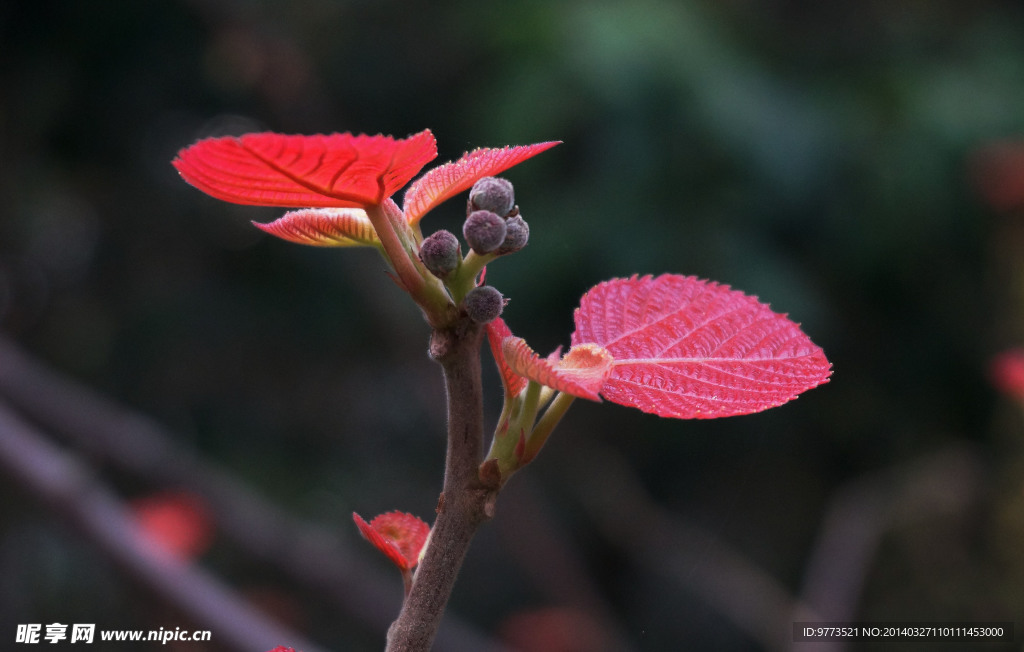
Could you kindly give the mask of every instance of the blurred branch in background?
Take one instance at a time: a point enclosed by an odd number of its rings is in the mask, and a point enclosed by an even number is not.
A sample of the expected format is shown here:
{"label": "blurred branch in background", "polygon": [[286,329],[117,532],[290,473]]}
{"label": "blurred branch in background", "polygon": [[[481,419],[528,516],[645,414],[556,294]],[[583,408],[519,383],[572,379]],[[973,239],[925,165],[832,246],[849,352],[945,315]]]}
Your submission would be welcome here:
{"label": "blurred branch in background", "polygon": [[[361,563],[336,535],[326,529],[299,520],[278,509],[229,474],[199,457],[151,420],[126,409],[46,368],[8,341],[0,337],[0,394],[35,422],[69,440],[93,457],[110,463],[160,487],[182,488],[204,497],[215,516],[219,531],[252,557],[285,571],[294,580],[330,598],[356,625],[371,629],[381,638],[397,612],[400,601],[400,584],[394,577],[380,573]],[[450,614],[444,621],[436,643],[437,650],[499,650],[501,646]],[[348,518],[338,519],[348,525]]]}
{"label": "blurred branch in background", "polygon": [[[984,470],[976,450],[958,444],[902,466],[854,480],[840,489],[832,500],[809,560],[803,592],[798,599],[783,585],[718,536],[659,507],[646,492],[641,481],[615,452],[594,450],[580,467],[588,470],[576,477],[577,496],[607,538],[627,552],[634,565],[656,575],[668,573],[679,585],[698,596],[766,650],[790,650],[793,621],[819,621],[851,622],[857,619],[860,596],[880,539],[893,529],[937,516],[962,513],[978,499]],[[828,650],[845,649],[841,641]]]}
{"label": "blurred branch in background", "polygon": [[44,435],[19,418],[4,402],[0,402],[0,461],[7,475],[29,490],[40,500],[65,516],[93,543],[131,576],[189,618],[197,627],[209,630],[216,645],[244,652],[270,649],[284,641],[308,652],[320,652],[319,648],[297,633],[275,624],[270,617],[249,605],[230,589],[197,567],[179,560],[161,550],[144,537],[131,514],[110,490],[97,480],[89,468],[74,457],[49,443]]}
{"label": "blurred branch in background", "polygon": [[648,495],[642,482],[618,454],[592,446],[585,463],[573,468],[588,470],[570,479],[580,501],[605,537],[626,552],[634,565],[656,576],[668,576],[682,588],[693,593],[766,650],[786,650],[791,639],[793,613],[811,621],[814,617],[809,608],[794,598],[784,585],[757,566],[725,541],[705,529],[663,509]]}
{"label": "blurred branch in background", "polygon": [[[886,533],[922,520],[964,512],[978,500],[983,487],[984,469],[978,452],[965,444],[948,446],[927,457],[890,469],[867,475],[848,483],[836,492],[825,515],[807,565],[802,595],[804,603],[812,606],[822,620],[833,622],[852,622],[858,618],[860,597],[878,547]],[[816,644],[815,651],[841,652],[847,648],[845,640]],[[804,650],[807,644],[794,644],[792,650]],[[809,619],[793,617],[793,621]]]}
{"label": "blurred branch in background", "polygon": [[502,548],[514,557],[531,581],[550,602],[562,609],[567,608],[579,618],[585,619],[588,636],[587,641],[594,640],[586,648],[595,652],[610,650],[625,652],[635,648],[623,624],[621,615],[609,601],[594,575],[584,564],[578,552],[579,545],[563,519],[557,518],[546,494],[542,492],[533,476],[522,474],[511,488],[509,499],[501,505],[500,516],[496,521],[502,541],[513,542]]}

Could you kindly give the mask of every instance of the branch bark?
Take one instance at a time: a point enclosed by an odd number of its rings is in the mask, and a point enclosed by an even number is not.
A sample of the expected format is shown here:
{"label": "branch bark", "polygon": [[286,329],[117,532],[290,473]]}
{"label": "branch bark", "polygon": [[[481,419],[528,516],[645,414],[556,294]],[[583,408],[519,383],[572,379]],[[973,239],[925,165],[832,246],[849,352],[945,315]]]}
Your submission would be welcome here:
{"label": "branch bark", "polygon": [[479,470],[483,449],[483,418],[480,352],[483,328],[462,317],[450,328],[433,331],[429,353],[443,368],[447,395],[448,415],[448,444],[443,490],[438,503],[437,515],[426,551],[414,578],[412,589],[388,634],[387,652],[419,652],[429,650],[470,543],[480,525],[492,517],[499,484],[482,481]]}

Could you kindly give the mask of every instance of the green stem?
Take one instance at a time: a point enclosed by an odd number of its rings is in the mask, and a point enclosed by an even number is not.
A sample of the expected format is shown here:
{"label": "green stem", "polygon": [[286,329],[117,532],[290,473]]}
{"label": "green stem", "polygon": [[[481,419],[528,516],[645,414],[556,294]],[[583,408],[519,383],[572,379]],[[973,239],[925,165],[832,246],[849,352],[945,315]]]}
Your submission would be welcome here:
{"label": "green stem", "polygon": [[534,381],[530,381],[527,387],[522,407],[517,421],[527,430],[532,430],[540,404],[542,385]]}
{"label": "green stem", "polygon": [[498,257],[494,254],[478,254],[471,249],[461,263],[458,269],[448,283],[454,301],[457,305],[476,284],[476,278],[486,265]]}
{"label": "green stem", "polygon": [[504,459],[508,454],[509,447],[514,445],[509,441],[513,438],[512,431],[514,419],[519,403],[514,399],[506,398],[502,411],[498,418],[489,449],[485,457],[485,461],[492,459]]}
{"label": "green stem", "polygon": [[517,449],[521,438],[527,437],[532,429],[541,401],[543,387],[539,384],[531,381],[528,385],[526,391],[511,399],[507,399],[486,457],[487,460],[493,459],[497,461],[502,483],[506,481],[521,465],[520,459],[521,451],[517,455]]}
{"label": "green stem", "polygon": [[539,452],[576,397],[564,392],[559,392],[548,406],[537,423],[527,441],[525,455],[524,464],[534,458]]}
{"label": "green stem", "polygon": [[422,264],[418,257],[416,250],[415,234],[407,223],[400,209],[389,199],[384,204],[365,207],[367,215],[379,238],[385,254],[394,270],[399,281],[414,300],[423,310],[429,323],[435,328],[447,326],[453,319],[454,307],[442,285]]}

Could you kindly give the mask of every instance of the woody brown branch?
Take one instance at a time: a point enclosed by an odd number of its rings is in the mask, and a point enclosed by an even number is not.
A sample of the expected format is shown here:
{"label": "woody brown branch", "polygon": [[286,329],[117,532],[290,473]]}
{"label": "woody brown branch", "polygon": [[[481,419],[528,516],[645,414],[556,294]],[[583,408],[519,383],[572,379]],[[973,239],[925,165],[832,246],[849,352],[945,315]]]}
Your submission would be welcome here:
{"label": "woody brown branch", "polygon": [[392,625],[388,635],[388,652],[417,652],[429,650],[470,543],[478,528],[493,515],[497,485],[481,482],[479,469],[483,448],[483,418],[480,352],[483,329],[466,318],[461,318],[452,328],[433,331],[430,346],[430,356],[442,366],[447,393],[448,415],[448,444],[444,482],[437,515],[428,546],[415,576],[412,589],[398,618]]}

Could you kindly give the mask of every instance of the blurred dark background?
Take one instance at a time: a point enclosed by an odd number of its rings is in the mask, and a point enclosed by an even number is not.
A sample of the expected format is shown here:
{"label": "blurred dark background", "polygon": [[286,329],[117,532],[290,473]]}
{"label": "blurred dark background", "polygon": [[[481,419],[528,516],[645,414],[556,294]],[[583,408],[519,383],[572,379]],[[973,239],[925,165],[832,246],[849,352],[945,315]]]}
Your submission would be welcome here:
{"label": "blurred dark background", "polygon": [[[219,203],[183,183],[169,164],[176,151],[201,137],[253,131],[407,133],[432,128],[444,163],[475,147],[563,140],[564,144],[508,172],[533,238],[525,251],[491,266],[487,279],[512,298],[504,317],[539,352],[567,344],[579,295],[602,279],[639,273],[677,272],[713,279],[754,294],[799,322],[835,365],[832,382],[765,414],[714,421],[668,421],[617,406],[577,402],[538,461],[509,484],[494,520],[476,540],[453,599],[452,611],[482,632],[528,650],[588,649],[558,644],[565,632],[600,634],[609,649],[787,649],[791,621],[747,604],[767,582],[776,607],[802,603],[822,616],[867,620],[1011,620],[1024,610],[1022,417],[992,389],[985,372],[992,354],[1024,341],[1019,290],[1021,214],[994,208],[976,188],[979,151],[1024,136],[1024,8],[1012,1],[819,3],[802,1],[452,2],[198,0],[18,1],[0,4],[0,332],[58,371],[151,418],[293,515],[337,531],[363,565],[384,569],[388,562],[360,542],[349,516],[402,508],[430,519],[441,483],[444,417],[439,370],[425,357],[427,327],[371,251],[315,249],[274,240],[250,226],[282,211]],[[0,602],[5,622],[98,622],[117,628],[166,626],[147,605],[151,599],[13,481],[0,493]],[[198,561],[237,588],[276,596],[296,627],[332,650],[378,649],[383,632],[334,618],[332,608],[220,540]],[[97,462],[97,472],[126,499],[161,488]],[[458,228],[462,204],[458,199],[430,214],[423,229]],[[486,357],[489,427],[500,408],[500,385]]]}

